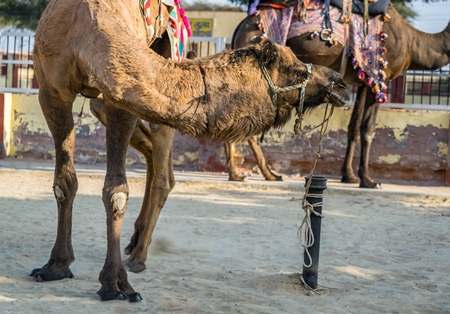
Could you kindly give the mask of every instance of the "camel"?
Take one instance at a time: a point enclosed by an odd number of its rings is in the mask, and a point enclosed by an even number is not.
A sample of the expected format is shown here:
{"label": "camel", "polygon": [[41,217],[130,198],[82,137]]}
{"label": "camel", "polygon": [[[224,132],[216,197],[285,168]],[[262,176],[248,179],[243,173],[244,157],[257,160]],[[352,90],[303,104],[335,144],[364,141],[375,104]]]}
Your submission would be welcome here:
{"label": "camel", "polygon": [[[166,59],[147,47],[147,34],[138,1],[106,0],[52,0],[43,14],[36,30],[34,54],[34,67],[39,86],[39,102],[55,144],[55,167],[53,188],[58,210],[58,223],[56,240],[47,263],[29,274],[39,281],[50,281],[73,277],[70,265],[75,259],[71,239],[73,203],[78,185],[73,159],[75,140],[72,106],[77,93],[92,98],[102,97],[92,108],[105,123],[107,160],[105,181],[102,194],[107,224],[107,249],[105,262],[99,276],[101,287],[97,293],[102,301],[117,300],[141,301],[142,297],[128,282],[126,270],[141,271],[147,256],[147,249],[161,209],[174,183],[171,156],[171,148],[174,129],[197,138],[207,137],[227,141],[243,141],[250,137],[284,125],[288,122],[294,109],[301,115],[326,101],[335,106],[342,106],[350,99],[342,76],[325,66],[305,64],[296,58],[291,49],[267,42],[194,60],[185,60],[180,63]],[[146,194],[141,212],[135,224],[138,228],[126,250],[131,256],[122,264],[120,249],[120,235],[123,218],[127,209],[128,189],[125,165],[126,149],[129,143],[153,156],[147,174],[154,177],[147,181]],[[152,2],[151,19],[155,21],[160,10],[156,1]],[[274,87],[289,87],[289,91],[279,91]],[[142,120],[148,121],[151,128],[144,128]]]}
{"label": "camel", "polygon": [[[384,45],[387,51],[383,57],[387,62],[388,66],[384,69],[386,74],[385,82],[394,79],[406,70],[436,70],[450,63],[450,22],[443,32],[434,34],[422,32],[414,28],[397,12],[393,6],[389,5],[387,13],[391,18],[384,25],[383,32],[389,36],[384,41]],[[351,62],[347,62],[344,79],[347,84],[358,86],[357,96],[348,127],[348,140],[346,153],[341,171],[341,181],[345,183],[359,183],[360,188],[379,188],[382,186],[371,178],[369,168],[369,159],[371,143],[375,135],[376,119],[380,104],[375,99],[375,93],[362,81],[357,77],[358,70],[354,68]],[[292,49],[298,58],[304,62],[310,62],[326,66],[340,72],[343,48],[340,44],[332,46],[318,38],[312,40],[309,34],[304,34],[287,40],[286,45]],[[246,17],[236,28],[233,38],[233,47],[238,48],[261,40],[263,34],[259,27],[260,17],[254,15]],[[358,176],[353,173],[352,165],[355,148],[360,138],[361,144],[361,151]],[[253,137],[252,141],[256,143],[257,139]],[[232,151],[231,147],[226,151]],[[263,158],[257,156],[258,160]]]}

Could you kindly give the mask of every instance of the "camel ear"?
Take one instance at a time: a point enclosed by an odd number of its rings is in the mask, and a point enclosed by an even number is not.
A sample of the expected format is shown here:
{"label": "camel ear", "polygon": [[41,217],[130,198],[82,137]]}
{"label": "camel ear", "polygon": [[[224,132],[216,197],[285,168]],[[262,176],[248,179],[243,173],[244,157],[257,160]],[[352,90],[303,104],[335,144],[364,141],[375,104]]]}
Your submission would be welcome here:
{"label": "camel ear", "polygon": [[261,61],[265,64],[266,67],[269,67],[275,63],[278,62],[280,57],[279,52],[277,45],[270,40],[265,40],[260,44],[261,46],[261,53],[260,57]]}

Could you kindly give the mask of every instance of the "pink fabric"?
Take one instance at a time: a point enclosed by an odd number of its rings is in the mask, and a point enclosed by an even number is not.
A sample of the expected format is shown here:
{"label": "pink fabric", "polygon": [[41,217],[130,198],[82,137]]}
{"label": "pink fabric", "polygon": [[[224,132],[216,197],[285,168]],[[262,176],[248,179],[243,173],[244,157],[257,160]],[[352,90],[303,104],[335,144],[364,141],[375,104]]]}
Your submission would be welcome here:
{"label": "pink fabric", "polygon": [[[349,54],[351,54],[354,67],[360,69],[358,75],[360,79],[365,81],[377,94],[377,100],[384,103],[387,88],[384,82],[385,74],[383,68],[387,66],[387,63],[382,56],[385,52],[382,42],[382,38],[387,35],[382,32],[384,21],[384,16],[382,15],[369,18],[368,36],[364,37],[363,32],[363,17],[360,15],[353,14],[350,29]],[[263,26],[268,38],[280,44],[285,45],[286,40],[306,33],[311,33],[313,40],[320,40],[320,32],[325,28],[324,23],[323,4],[318,5],[317,2],[311,4],[307,11],[305,20],[301,20],[299,14],[293,11],[293,8],[281,9],[261,10],[261,19]],[[330,6],[329,14],[333,31],[332,38],[343,46],[345,43],[344,25],[341,21],[341,10],[333,6]],[[282,18],[282,22],[278,23],[278,16]],[[285,20],[289,17],[292,19],[290,22]],[[277,27],[279,23],[281,26]]]}

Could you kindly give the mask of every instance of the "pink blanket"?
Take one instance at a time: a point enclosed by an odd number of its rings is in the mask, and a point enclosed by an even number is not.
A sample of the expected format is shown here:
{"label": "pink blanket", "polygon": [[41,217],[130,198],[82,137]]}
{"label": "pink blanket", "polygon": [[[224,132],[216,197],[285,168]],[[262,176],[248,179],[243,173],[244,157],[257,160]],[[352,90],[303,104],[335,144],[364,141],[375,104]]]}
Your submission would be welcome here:
{"label": "pink blanket", "polygon": [[[383,103],[387,101],[386,91],[387,87],[384,81],[386,77],[384,70],[388,63],[382,57],[386,50],[383,46],[383,39],[388,36],[382,31],[383,25],[388,16],[381,15],[369,18],[368,35],[365,37],[363,33],[363,17],[359,15],[353,14],[349,29],[350,30],[348,55],[352,57],[352,63],[355,68],[359,68],[358,77],[371,87],[376,94],[377,101]],[[315,40],[321,40],[319,35],[325,27],[324,26],[323,4],[312,0],[306,14],[306,19],[299,18],[300,15],[295,12],[296,8],[278,9],[260,9],[261,20],[265,31],[268,38],[282,45],[285,45],[286,40],[306,33],[311,33],[311,37]],[[329,14],[332,25],[332,40],[330,44],[340,43],[341,45],[345,45],[345,32],[344,25],[341,21],[341,10],[335,7],[330,6]]]}

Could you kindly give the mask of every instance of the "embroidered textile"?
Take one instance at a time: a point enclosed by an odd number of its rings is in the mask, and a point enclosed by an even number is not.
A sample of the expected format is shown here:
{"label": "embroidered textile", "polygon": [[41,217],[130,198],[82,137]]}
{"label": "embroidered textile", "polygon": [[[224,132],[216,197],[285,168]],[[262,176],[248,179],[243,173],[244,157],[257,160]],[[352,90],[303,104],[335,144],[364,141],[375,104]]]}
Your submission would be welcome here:
{"label": "embroidered textile", "polygon": [[[187,18],[179,0],[155,0],[158,1],[163,1],[169,12],[169,20],[167,23],[166,30],[170,40],[171,48],[171,56],[173,60],[177,60],[179,62],[187,56],[189,38],[192,35],[189,21]],[[148,37],[147,42],[148,46],[154,39],[154,35],[155,33],[154,28],[151,23],[150,14],[150,0],[140,0],[145,22],[147,26],[147,33]]]}
{"label": "embroidered textile", "polygon": [[[386,93],[387,87],[384,82],[386,75],[383,69],[388,65],[382,56],[386,51],[382,43],[383,39],[387,37],[382,30],[385,18],[383,15],[373,16],[369,18],[368,34],[365,38],[362,30],[364,25],[363,16],[359,15],[353,14],[349,28],[350,32],[349,39],[349,50],[347,54],[352,57],[352,63],[355,68],[359,68],[358,77],[366,82],[377,95],[377,101],[384,102],[387,100]],[[289,12],[293,8],[283,9],[278,9],[275,11],[282,11],[275,14],[274,10],[260,10],[262,24],[268,38],[280,44],[285,44],[286,40],[303,34],[311,33],[311,40],[320,40],[319,34],[325,27],[323,8],[323,3],[318,6],[318,1],[311,1],[304,20],[296,13]],[[329,44],[334,44],[334,40],[345,46],[345,32],[344,25],[341,21],[341,10],[333,6],[330,6],[329,15],[332,26],[332,39]],[[288,23],[284,18],[292,16],[292,21]],[[283,25],[280,27],[275,27],[271,31],[273,25]],[[278,23],[278,17],[282,17],[281,23]]]}

